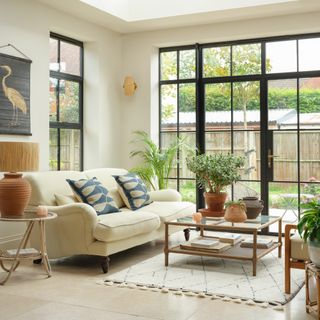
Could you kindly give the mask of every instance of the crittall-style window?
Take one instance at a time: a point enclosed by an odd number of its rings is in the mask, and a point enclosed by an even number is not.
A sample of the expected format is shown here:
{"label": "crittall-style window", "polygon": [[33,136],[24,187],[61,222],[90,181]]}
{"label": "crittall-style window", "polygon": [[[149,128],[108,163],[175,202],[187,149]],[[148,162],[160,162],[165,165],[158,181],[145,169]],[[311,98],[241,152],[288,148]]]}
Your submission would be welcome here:
{"label": "crittall-style window", "polygon": [[[246,161],[240,182],[226,190],[234,200],[247,196],[256,196],[265,201],[263,214],[276,215],[284,215],[284,222],[296,222],[300,213],[300,204],[320,196],[320,34],[315,34],[196,45],[184,47],[160,48],[160,146],[164,147],[177,136],[186,135],[192,146],[197,145],[199,151],[207,153],[232,153],[244,156]],[[202,191],[196,189],[194,178],[187,170],[183,154],[178,154],[179,162],[172,176],[172,184],[182,192],[183,198],[197,203],[199,207],[203,207]]]}
{"label": "crittall-style window", "polygon": [[83,107],[82,103],[83,89],[83,43],[57,34],[51,33],[50,38],[50,81],[49,85],[50,95],[49,111],[50,121],[50,170],[81,170],[83,166]]}

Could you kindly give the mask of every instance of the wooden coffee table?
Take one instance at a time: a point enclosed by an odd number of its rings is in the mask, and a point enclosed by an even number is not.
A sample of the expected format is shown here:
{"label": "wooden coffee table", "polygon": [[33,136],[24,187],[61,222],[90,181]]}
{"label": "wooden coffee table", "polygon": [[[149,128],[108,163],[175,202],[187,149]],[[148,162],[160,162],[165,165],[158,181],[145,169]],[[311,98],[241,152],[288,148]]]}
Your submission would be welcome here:
{"label": "wooden coffee table", "polygon": [[[169,260],[169,253],[187,254],[201,256],[207,256],[226,259],[232,259],[252,261],[253,269],[253,276],[256,276],[257,270],[257,261],[270,252],[278,248],[278,257],[281,258],[282,236],[282,217],[266,216],[261,216],[254,220],[248,220],[243,223],[231,223],[224,220],[223,218],[219,219],[203,218],[201,223],[195,223],[192,219],[192,217],[183,218],[172,221],[165,222],[165,245],[164,249],[165,257],[165,266],[168,266]],[[204,252],[197,250],[191,250],[181,249],[179,244],[169,248],[169,230],[170,226],[180,226],[184,228],[195,228],[200,230],[200,236],[204,236],[210,238],[215,238],[207,234],[203,235],[205,231],[220,231],[234,233],[240,232],[248,233],[253,235],[253,248],[247,248],[241,247],[239,243],[222,252]],[[257,243],[258,233],[262,230],[277,222],[278,222],[278,241],[273,243],[271,247],[264,249],[257,248]]]}

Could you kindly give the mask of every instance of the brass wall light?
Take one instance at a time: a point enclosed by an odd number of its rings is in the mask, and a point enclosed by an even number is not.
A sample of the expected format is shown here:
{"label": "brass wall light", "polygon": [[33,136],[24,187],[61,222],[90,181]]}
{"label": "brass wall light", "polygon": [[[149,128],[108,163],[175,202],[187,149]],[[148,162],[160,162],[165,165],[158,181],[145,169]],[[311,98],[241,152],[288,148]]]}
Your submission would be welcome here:
{"label": "brass wall light", "polygon": [[137,90],[137,85],[132,76],[126,76],[124,80],[123,86],[125,95],[128,96],[132,96],[135,92],[136,88]]}

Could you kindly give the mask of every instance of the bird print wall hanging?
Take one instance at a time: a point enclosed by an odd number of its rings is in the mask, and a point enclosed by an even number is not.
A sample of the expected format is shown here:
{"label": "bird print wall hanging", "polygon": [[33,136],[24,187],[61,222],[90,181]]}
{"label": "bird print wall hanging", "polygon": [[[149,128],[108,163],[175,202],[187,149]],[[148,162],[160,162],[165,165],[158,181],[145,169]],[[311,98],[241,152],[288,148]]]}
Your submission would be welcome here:
{"label": "bird print wall hanging", "polygon": [[21,58],[0,53],[0,130],[0,134],[8,134],[31,135],[30,120],[30,71],[31,61],[27,59]]}

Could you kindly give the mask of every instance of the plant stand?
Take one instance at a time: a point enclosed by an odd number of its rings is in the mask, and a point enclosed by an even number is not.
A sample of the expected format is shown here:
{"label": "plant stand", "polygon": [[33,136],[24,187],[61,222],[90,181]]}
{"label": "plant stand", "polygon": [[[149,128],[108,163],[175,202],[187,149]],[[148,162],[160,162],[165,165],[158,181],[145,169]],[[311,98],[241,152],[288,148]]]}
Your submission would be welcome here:
{"label": "plant stand", "polygon": [[[306,312],[316,314],[318,320],[319,318],[320,320],[320,307],[319,309],[320,303],[320,268],[316,267],[313,263],[308,263],[306,266]],[[309,282],[312,277],[314,277],[316,281],[316,294],[317,296],[316,301],[311,301],[310,296],[310,291]]]}

